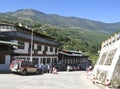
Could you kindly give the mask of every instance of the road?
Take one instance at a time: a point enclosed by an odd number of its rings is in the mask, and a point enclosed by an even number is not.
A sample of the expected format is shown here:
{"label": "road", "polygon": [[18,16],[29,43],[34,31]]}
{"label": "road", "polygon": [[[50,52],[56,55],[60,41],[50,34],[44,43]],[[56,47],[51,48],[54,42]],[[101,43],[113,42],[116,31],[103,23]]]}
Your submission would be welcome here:
{"label": "road", "polygon": [[88,78],[87,80],[86,73],[85,71],[77,71],[75,72],[60,72],[57,74],[51,74],[35,75],[30,75],[24,76],[13,74],[0,74],[0,89],[100,89],[99,87],[93,84],[92,83]]}

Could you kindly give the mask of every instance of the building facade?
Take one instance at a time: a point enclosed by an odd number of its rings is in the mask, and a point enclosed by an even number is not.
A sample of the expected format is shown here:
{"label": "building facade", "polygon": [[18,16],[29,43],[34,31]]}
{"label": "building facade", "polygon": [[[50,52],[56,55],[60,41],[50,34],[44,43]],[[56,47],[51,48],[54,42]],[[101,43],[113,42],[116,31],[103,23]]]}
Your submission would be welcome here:
{"label": "building facade", "polygon": [[108,79],[110,83],[111,81],[111,83],[116,81],[119,82],[120,85],[120,33],[117,34],[115,34],[106,40],[102,42],[101,46],[101,50],[99,56],[98,62],[96,64],[94,68],[93,73],[96,77],[98,80],[99,81],[103,84],[105,84],[106,80],[108,81]]}
{"label": "building facade", "polygon": [[89,65],[89,60],[88,56],[86,56],[81,52],[75,51],[65,50],[60,52],[59,53],[59,63],[62,63],[66,65],[67,66],[68,65],[75,66],[79,66],[80,68],[81,69],[86,70],[86,69]]}
{"label": "building facade", "polygon": [[[50,64],[56,64],[58,61],[58,51],[59,43],[54,41],[54,39],[44,35],[34,32],[27,28],[20,26],[12,24],[0,23],[0,36],[3,38],[1,39],[0,40],[8,41],[6,42],[11,42],[12,45],[10,47],[10,44],[7,44],[7,46],[4,44],[2,44],[0,43],[2,46],[0,46],[0,70],[8,70],[9,68],[10,63],[12,59],[19,59],[31,61],[30,60],[32,57],[32,61],[39,64],[41,63],[45,64],[49,63]],[[5,48],[8,46],[9,49]],[[17,45],[13,45],[15,44],[19,44]],[[12,44],[13,42],[14,44]]]}

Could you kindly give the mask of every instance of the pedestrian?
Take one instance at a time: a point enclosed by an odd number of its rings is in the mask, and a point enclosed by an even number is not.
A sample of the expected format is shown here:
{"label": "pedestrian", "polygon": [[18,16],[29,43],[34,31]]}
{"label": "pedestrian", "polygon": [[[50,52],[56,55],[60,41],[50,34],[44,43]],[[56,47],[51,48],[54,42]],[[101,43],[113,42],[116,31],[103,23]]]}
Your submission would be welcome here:
{"label": "pedestrian", "polygon": [[68,72],[70,70],[70,66],[68,64],[67,69]]}
{"label": "pedestrian", "polygon": [[51,72],[50,71],[50,66],[51,65],[47,64],[47,73]]}
{"label": "pedestrian", "polygon": [[51,66],[50,71],[51,75],[53,72],[53,68]]}
{"label": "pedestrian", "polygon": [[53,67],[53,74],[57,74],[57,68]]}
{"label": "pedestrian", "polygon": [[111,84],[109,80],[110,79],[106,79],[105,83],[106,89],[109,89],[109,87]]}

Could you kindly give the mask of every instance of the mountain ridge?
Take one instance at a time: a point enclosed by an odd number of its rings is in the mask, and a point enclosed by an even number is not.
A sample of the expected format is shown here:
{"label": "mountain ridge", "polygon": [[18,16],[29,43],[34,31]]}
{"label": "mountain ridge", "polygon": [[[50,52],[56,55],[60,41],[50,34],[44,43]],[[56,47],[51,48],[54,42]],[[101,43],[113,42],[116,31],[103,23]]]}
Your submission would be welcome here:
{"label": "mountain ridge", "polygon": [[100,21],[96,21],[83,18],[73,17],[68,17],[62,16],[55,14],[46,14],[42,12],[32,9],[22,9],[18,10],[14,12],[9,12],[3,13],[9,16],[12,16],[16,18],[30,21],[40,22],[44,24],[49,24],[55,26],[56,26],[67,29],[86,29],[94,31],[103,32],[112,33],[119,30],[120,28],[120,22],[116,23],[105,23]]}

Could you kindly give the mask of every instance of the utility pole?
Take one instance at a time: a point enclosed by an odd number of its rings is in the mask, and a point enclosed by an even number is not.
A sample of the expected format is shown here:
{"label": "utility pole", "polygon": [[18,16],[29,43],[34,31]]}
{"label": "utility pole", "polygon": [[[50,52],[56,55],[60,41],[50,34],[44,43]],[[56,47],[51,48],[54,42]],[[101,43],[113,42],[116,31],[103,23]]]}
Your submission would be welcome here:
{"label": "utility pole", "polygon": [[32,29],[31,32],[31,45],[30,58],[30,62],[32,62],[32,58],[33,48],[33,33],[34,29]]}

